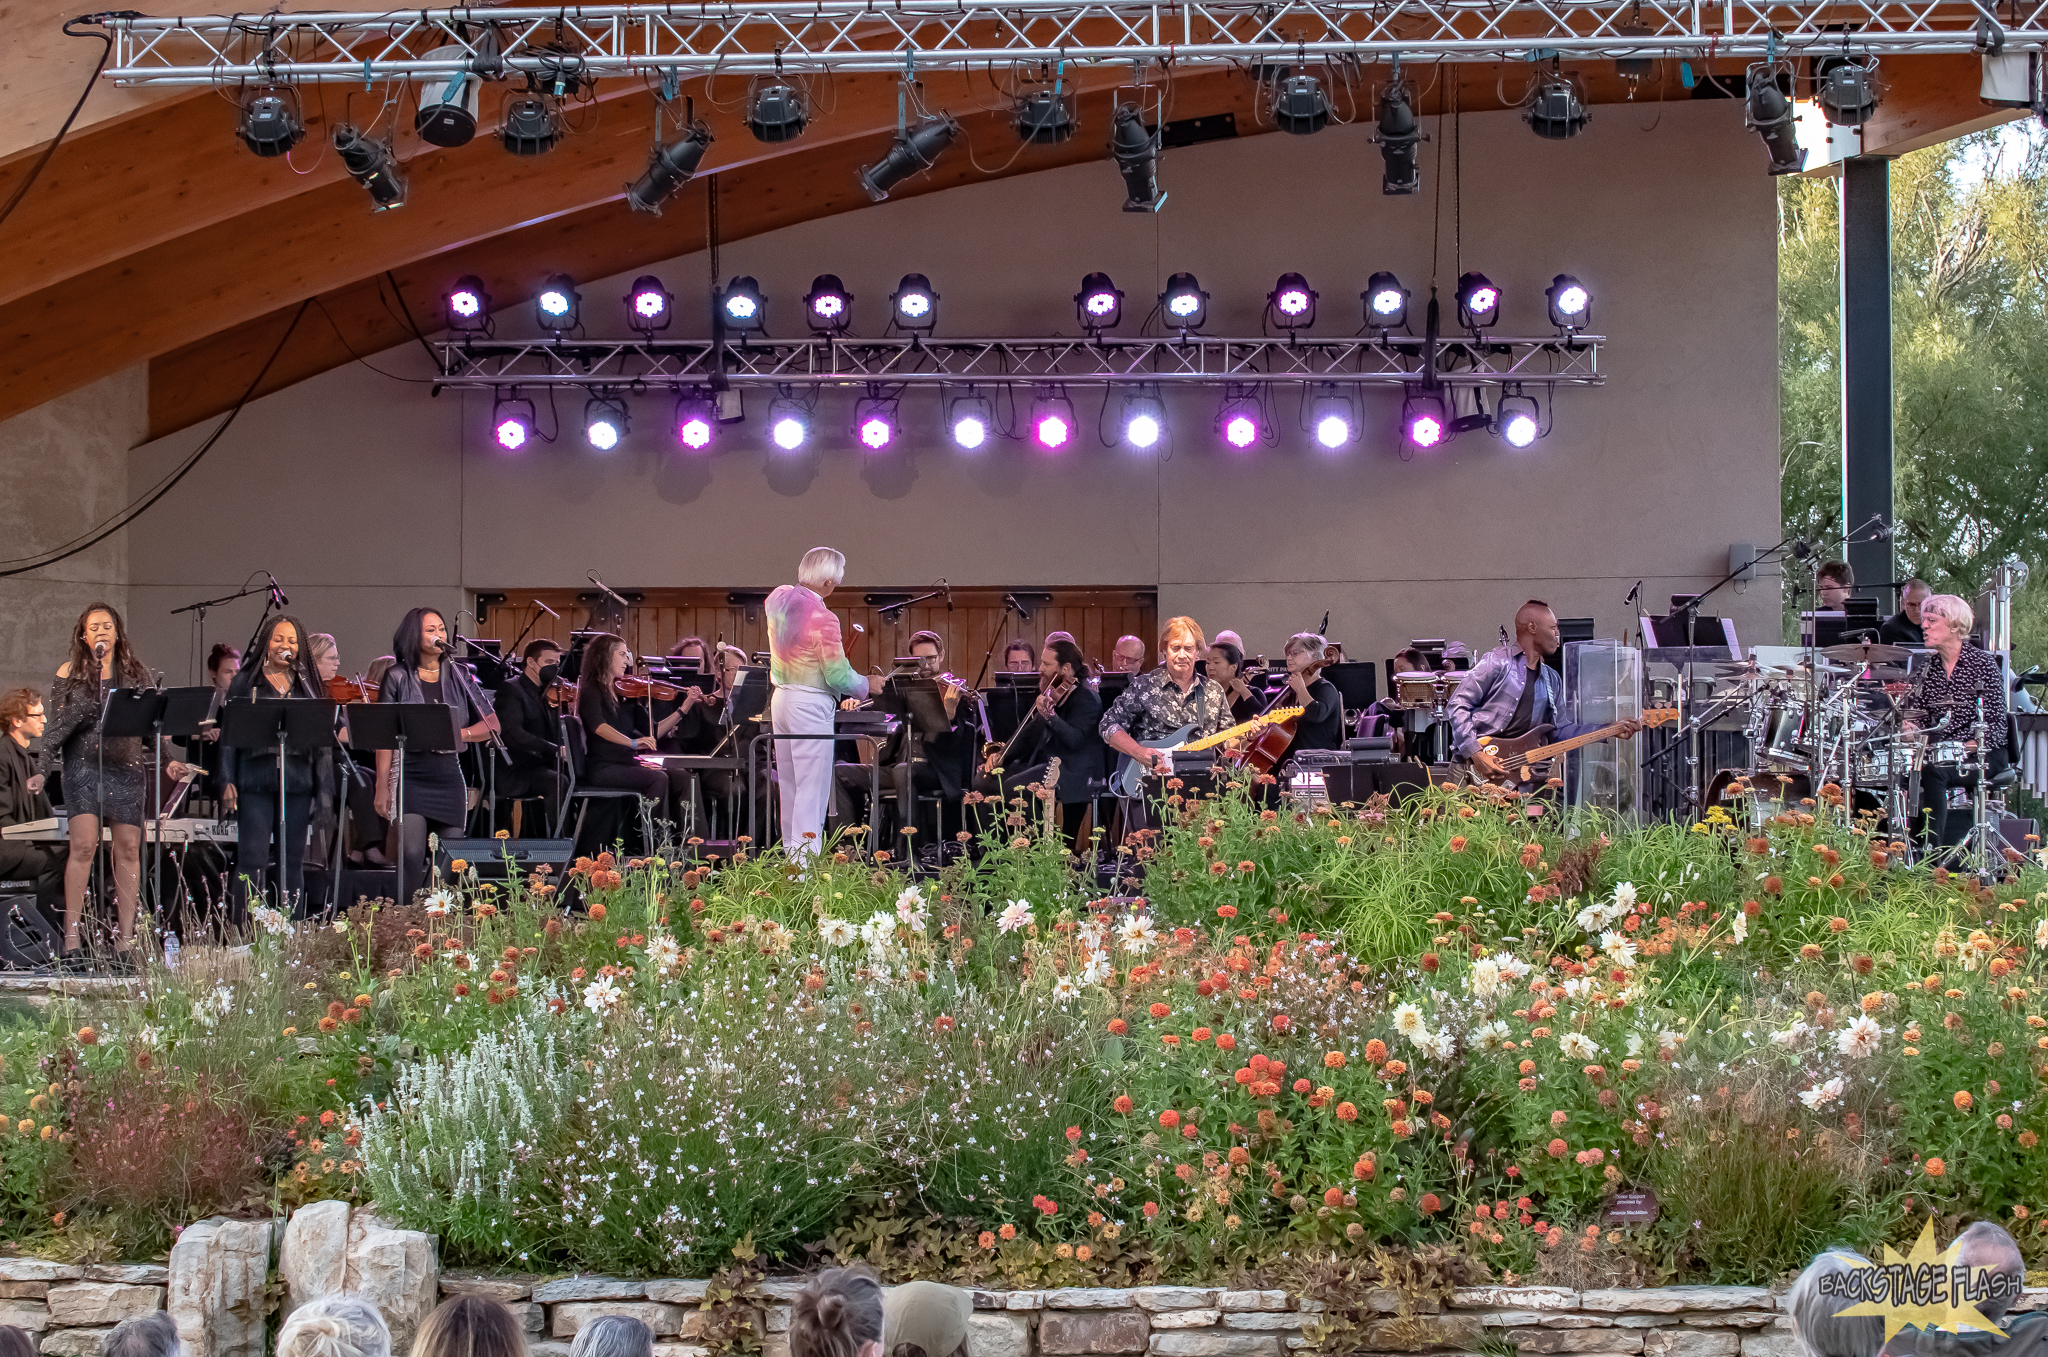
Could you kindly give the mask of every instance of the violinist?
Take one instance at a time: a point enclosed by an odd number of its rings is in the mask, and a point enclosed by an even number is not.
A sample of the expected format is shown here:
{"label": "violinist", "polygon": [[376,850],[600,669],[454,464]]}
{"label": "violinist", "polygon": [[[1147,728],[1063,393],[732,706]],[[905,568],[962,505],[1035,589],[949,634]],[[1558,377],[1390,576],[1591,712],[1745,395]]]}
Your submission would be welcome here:
{"label": "violinist", "polygon": [[[1054,802],[1059,806],[1060,826],[1071,851],[1080,852],[1079,830],[1092,799],[1091,783],[1099,783],[1105,772],[1105,747],[1099,732],[1102,709],[1100,695],[1087,683],[1091,671],[1081,651],[1073,642],[1061,640],[1048,643],[1039,662],[1040,691],[1008,749],[992,754],[976,789],[996,797],[1042,778],[1051,758],[1061,761]],[[998,767],[1005,755],[1015,767]]]}
{"label": "violinist", "polygon": [[[280,789],[278,749],[243,749],[223,744],[221,755],[222,801],[237,817],[236,899],[246,910],[254,882],[258,899],[268,896],[279,855],[274,846],[275,836],[282,832],[282,879],[273,904],[289,916],[303,893],[303,871],[314,792],[332,768],[329,750],[283,752],[283,784]],[[226,693],[228,703],[282,700],[321,700],[326,694],[310,660],[302,624],[292,616],[272,616],[258,634],[251,658],[234,677]]]}
{"label": "violinist", "polygon": [[[722,700],[722,689],[716,683],[710,690],[685,685],[673,712],[681,719],[661,743],[664,751],[679,754],[706,754],[717,744],[723,732],[719,725],[719,710]],[[712,667],[708,644],[702,638],[692,636],[679,641],[669,653],[671,662],[693,662],[698,674],[710,676]]]}
{"label": "violinist", "polygon": [[[501,728],[490,701],[468,669],[453,661],[448,625],[439,611],[422,607],[408,611],[393,637],[393,660],[382,674],[379,701],[389,703],[444,703],[452,708],[461,740],[469,744],[486,741]],[[407,885],[423,881],[428,834],[459,838],[468,818],[468,794],[457,753],[428,753],[407,749],[404,765],[405,811],[403,826],[397,826],[400,902],[411,903]],[[376,752],[375,813],[388,820],[393,816],[397,773],[390,749]]]}
{"label": "violinist", "polygon": [[569,790],[562,768],[567,759],[558,718],[547,692],[558,681],[562,654],[558,643],[542,637],[528,643],[522,653],[522,668],[509,674],[496,690],[496,707],[512,762],[499,776],[498,795],[502,800],[545,799],[551,812],[558,812]]}
{"label": "violinist", "polygon": [[1311,631],[1293,635],[1284,646],[1286,689],[1276,700],[1279,706],[1299,706],[1304,709],[1295,722],[1295,735],[1282,758],[1283,762],[1302,750],[1333,750],[1343,747],[1342,698],[1335,686],[1320,674],[1330,647],[1324,637]]}
{"label": "violinist", "polygon": [[1231,708],[1231,725],[1240,724],[1258,715],[1267,705],[1263,695],[1254,691],[1244,677],[1245,667],[1243,651],[1237,642],[1220,637],[1212,642],[1207,652],[1204,665],[1206,676],[1222,686]]}
{"label": "violinist", "polygon": [[[647,767],[636,760],[640,752],[656,752],[660,738],[672,731],[681,718],[677,713],[650,723],[644,703],[636,697],[621,699],[619,689],[635,694],[652,690],[643,680],[638,687],[624,682],[633,657],[621,638],[608,632],[593,637],[585,650],[578,683],[577,715],[583,727],[586,751],[582,782],[592,786],[631,790],[666,814],[671,793],[688,796],[688,773]],[[647,844],[643,850],[652,852],[656,845]]]}
{"label": "violinist", "polygon": [[[357,868],[388,865],[382,849],[389,827],[376,815],[372,756],[368,752],[348,749],[346,712],[337,711],[337,726],[344,749],[343,756],[354,769],[336,759],[337,778],[333,785],[322,784],[313,813],[312,843],[308,853],[318,861],[330,857],[337,820],[334,797],[347,806],[357,847],[348,851],[349,864]],[[314,633],[307,640],[307,650],[315,675],[329,698],[342,705],[376,700],[377,688],[375,681],[342,679],[338,646],[332,634]]]}
{"label": "violinist", "polygon": [[909,652],[919,660],[918,676],[937,680],[949,728],[938,734],[925,737],[907,721],[893,743],[899,756],[894,767],[899,804],[907,824],[914,791],[927,793],[936,790],[947,800],[958,802],[971,779],[974,752],[980,748],[980,698],[959,679],[945,670],[943,640],[936,632],[925,630],[912,635]]}

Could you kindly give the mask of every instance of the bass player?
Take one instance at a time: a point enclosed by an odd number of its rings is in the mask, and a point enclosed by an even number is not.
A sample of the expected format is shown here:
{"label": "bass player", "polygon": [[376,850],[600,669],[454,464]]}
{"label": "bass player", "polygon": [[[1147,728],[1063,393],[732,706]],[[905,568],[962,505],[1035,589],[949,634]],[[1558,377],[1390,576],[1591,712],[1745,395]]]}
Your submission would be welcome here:
{"label": "bass player", "polygon": [[[1515,620],[1515,640],[1484,655],[1448,699],[1447,706],[1453,732],[1453,756],[1469,761],[1476,776],[1489,781],[1508,782],[1510,773],[1497,757],[1480,747],[1483,737],[1519,737],[1542,725],[1551,725],[1551,737],[1561,740],[1596,728],[1593,724],[1560,722],[1556,679],[1543,664],[1543,655],[1556,651],[1562,644],[1557,618],[1547,603],[1532,598],[1518,609]],[[1643,726],[1639,720],[1621,721],[1615,733],[1627,739]]]}

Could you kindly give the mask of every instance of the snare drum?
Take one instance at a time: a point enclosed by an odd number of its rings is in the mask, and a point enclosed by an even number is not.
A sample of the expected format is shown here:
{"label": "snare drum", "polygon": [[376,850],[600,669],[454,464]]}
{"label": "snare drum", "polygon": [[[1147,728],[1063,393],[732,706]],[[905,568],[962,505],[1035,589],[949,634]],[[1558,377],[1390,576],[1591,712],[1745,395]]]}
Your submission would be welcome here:
{"label": "snare drum", "polygon": [[1806,714],[1804,706],[1782,701],[1768,711],[1764,727],[1763,749],[1758,757],[1767,766],[1789,768],[1804,768],[1810,763],[1811,751],[1805,738]]}
{"label": "snare drum", "polygon": [[1967,751],[1963,741],[1938,741],[1927,747],[1926,763],[1958,767],[1974,757],[1973,751]]}

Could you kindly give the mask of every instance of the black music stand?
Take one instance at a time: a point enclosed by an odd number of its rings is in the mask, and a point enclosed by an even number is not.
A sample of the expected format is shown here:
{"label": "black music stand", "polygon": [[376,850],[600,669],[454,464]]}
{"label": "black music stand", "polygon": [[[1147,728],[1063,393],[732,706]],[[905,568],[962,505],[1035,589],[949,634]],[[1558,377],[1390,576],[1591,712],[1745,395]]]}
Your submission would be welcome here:
{"label": "black music stand", "polygon": [[1347,731],[1354,714],[1370,706],[1376,700],[1377,668],[1372,662],[1338,662],[1325,665],[1321,673],[1339,692],[1346,717],[1345,724]]}
{"label": "black music stand", "polygon": [[[221,744],[248,753],[276,751],[279,780],[275,879],[279,886],[278,908],[289,916],[293,906],[286,893],[286,844],[287,838],[286,753],[312,753],[335,745],[335,702],[329,699],[284,698],[260,700],[248,699],[229,702],[220,710]],[[251,866],[237,861],[238,871]]]}
{"label": "black music stand", "polygon": [[151,743],[154,772],[150,786],[149,802],[156,812],[151,876],[153,905],[161,908],[162,737],[180,738],[196,735],[210,714],[217,691],[210,686],[169,689],[116,689],[106,695],[101,721],[102,738],[147,738]]}
{"label": "black music stand", "polygon": [[1013,736],[1032,707],[1039,689],[1039,675],[1034,671],[1029,673],[1000,672],[993,675],[993,686],[984,692],[992,739],[1005,744]]}
{"label": "black music stand", "polygon": [[396,863],[396,890],[399,904],[408,902],[405,891],[406,860],[404,822],[404,758],[408,751],[424,753],[458,753],[462,745],[453,709],[444,703],[380,703],[352,704],[349,716],[351,745],[355,748],[392,751],[395,771],[394,822],[398,832],[398,853]]}

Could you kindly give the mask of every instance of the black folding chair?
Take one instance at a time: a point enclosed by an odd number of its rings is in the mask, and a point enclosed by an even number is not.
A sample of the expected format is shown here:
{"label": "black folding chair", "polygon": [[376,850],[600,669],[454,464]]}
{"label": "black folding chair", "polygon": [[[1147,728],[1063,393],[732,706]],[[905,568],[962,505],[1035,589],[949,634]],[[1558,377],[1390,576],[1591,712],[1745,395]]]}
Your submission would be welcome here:
{"label": "black folding chair", "polygon": [[658,842],[654,836],[649,801],[630,789],[587,786],[583,784],[587,750],[585,734],[579,718],[571,714],[564,714],[563,721],[566,748],[568,752],[570,787],[554,823],[552,837],[561,839],[563,823],[571,803],[579,806],[573,839],[578,846],[583,846],[582,830],[592,801],[637,801],[643,836],[643,851],[653,852]]}

